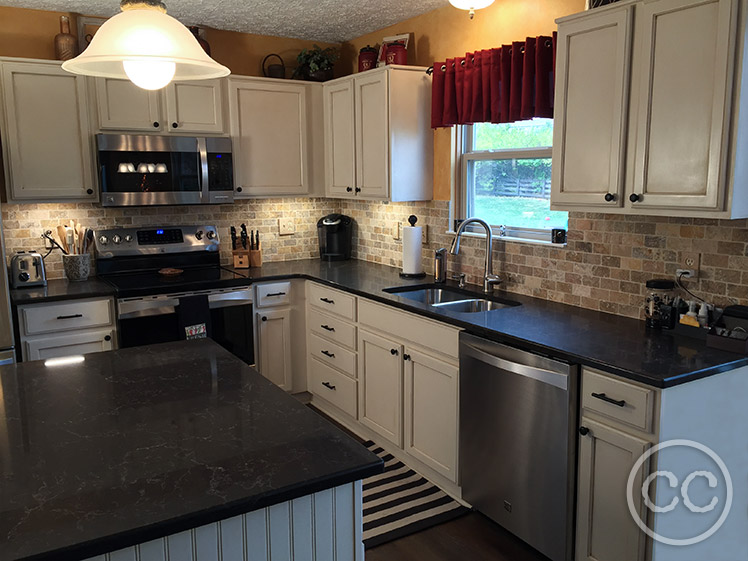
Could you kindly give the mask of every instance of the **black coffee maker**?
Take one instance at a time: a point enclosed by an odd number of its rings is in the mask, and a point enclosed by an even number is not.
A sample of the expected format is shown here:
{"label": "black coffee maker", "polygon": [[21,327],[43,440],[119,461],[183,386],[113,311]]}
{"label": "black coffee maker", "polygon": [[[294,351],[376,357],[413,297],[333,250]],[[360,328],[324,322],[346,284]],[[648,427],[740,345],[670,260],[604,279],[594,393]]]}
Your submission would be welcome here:
{"label": "black coffee maker", "polygon": [[330,214],[320,219],[317,224],[319,238],[320,254],[320,259],[330,261],[347,260],[351,258],[353,220],[349,217],[341,214]]}

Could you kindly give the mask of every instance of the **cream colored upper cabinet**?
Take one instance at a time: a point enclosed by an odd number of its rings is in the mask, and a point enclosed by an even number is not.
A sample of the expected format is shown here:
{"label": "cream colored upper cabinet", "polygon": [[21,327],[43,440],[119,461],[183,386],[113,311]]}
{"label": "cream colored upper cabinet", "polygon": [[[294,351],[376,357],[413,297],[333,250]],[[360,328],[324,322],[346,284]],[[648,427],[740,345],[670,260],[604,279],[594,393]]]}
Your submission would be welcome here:
{"label": "cream colored upper cabinet", "polygon": [[95,84],[99,130],[183,133],[203,133],[222,134],[226,131],[224,110],[225,80],[218,79],[188,82],[174,82],[162,90],[156,91],[147,91],[126,80],[95,78]]}
{"label": "cream colored upper cabinet", "polygon": [[328,148],[325,156],[326,190],[329,195],[344,197],[352,195],[356,184],[354,109],[353,80],[346,80],[329,85],[324,85],[324,112],[325,144]]}
{"label": "cream colored upper cabinet", "polygon": [[634,185],[630,201],[633,207],[688,208],[719,210],[723,208],[726,173],[725,169],[730,103],[734,58],[734,29],[737,18],[737,3],[732,0],[690,0],[661,0],[638,6],[637,27],[641,34],[640,43],[641,52],[638,76],[638,91],[639,103],[637,119]]}
{"label": "cream colored upper cabinet", "polygon": [[624,199],[625,136],[627,115],[632,25],[632,7],[603,13],[594,18],[567,24],[559,28],[556,82],[556,102],[554,120],[554,139],[552,179],[552,200],[554,204],[565,204],[592,207],[621,207]]}
{"label": "cream colored upper cabinet", "polygon": [[283,84],[276,81],[246,78],[232,78],[229,83],[229,105],[235,169],[236,197],[295,195],[308,193],[309,189],[309,175],[307,149],[308,124],[307,119],[307,86],[303,84]]}
{"label": "cream colored upper cabinet", "polygon": [[389,66],[336,80],[325,85],[325,105],[326,195],[335,197],[398,201],[432,200],[433,192],[433,134],[430,127],[430,78],[425,73],[425,68]]}
{"label": "cream colored upper cabinet", "polygon": [[166,112],[167,125],[170,132],[197,133],[209,133],[220,134],[225,132],[224,97],[225,80],[214,79],[194,82],[176,82],[169,85],[165,90]]}
{"label": "cream colored upper cabinet", "polygon": [[96,200],[92,155],[92,137],[88,118],[87,88],[85,78],[63,71],[59,63],[25,62],[1,62],[3,111],[0,129],[9,199],[16,201],[31,200]]}
{"label": "cream colored upper cabinet", "polygon": [[100,130],[160,132],[166,129],[161,117],[161,93],[157,91],[150,91],[142,89],[128,80],[124,80],[105,78],[95,78],[95,86],[97,103],[98,123]]}

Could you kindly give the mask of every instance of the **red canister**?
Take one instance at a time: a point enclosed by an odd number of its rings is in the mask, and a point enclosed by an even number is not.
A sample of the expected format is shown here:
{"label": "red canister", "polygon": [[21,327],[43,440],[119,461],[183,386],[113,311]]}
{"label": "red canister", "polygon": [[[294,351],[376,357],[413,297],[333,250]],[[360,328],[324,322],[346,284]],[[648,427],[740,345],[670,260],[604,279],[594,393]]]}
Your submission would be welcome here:
{"label": "red canister", "polygon": [[368,45],[360,50],[358,61],[358,71],[361,72],[375,68],[377,63],[378,52],[379,51],[375,48]]}
{"label": "red canister", "polygon": [[385,61],[387,65],[395,64],[396,65],[407,65],[407,50],[405,44],[401,42],[394,42],[386,46]]}

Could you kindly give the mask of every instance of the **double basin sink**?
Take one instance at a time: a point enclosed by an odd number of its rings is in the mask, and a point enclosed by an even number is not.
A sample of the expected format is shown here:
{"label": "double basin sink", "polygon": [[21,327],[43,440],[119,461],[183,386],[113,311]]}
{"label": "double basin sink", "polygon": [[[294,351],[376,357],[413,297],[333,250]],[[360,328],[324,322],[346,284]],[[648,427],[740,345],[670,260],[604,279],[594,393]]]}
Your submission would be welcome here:
{"label": "double basin sink", "polygon": [[461,313],[478,313],[504,309],[522,305],[518,302],[493,298],[489,299],[482,297],[471,291],[435,284],[399,287],[385,288],[385,292],[418,302],[440,310]]}

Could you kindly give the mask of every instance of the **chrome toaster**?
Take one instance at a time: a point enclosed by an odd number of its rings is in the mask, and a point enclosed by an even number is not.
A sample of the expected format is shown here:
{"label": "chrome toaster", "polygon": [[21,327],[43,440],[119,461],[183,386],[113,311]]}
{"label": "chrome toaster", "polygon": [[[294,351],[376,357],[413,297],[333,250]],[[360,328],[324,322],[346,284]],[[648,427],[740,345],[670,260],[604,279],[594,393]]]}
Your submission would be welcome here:
{"label": "chrome toaster", "polygon": [[12,288],[43,286],[47,285],[44,263],[41,255],[36,252],[26,252],[20,251],[12,256],[10,266],[10,278]]}

